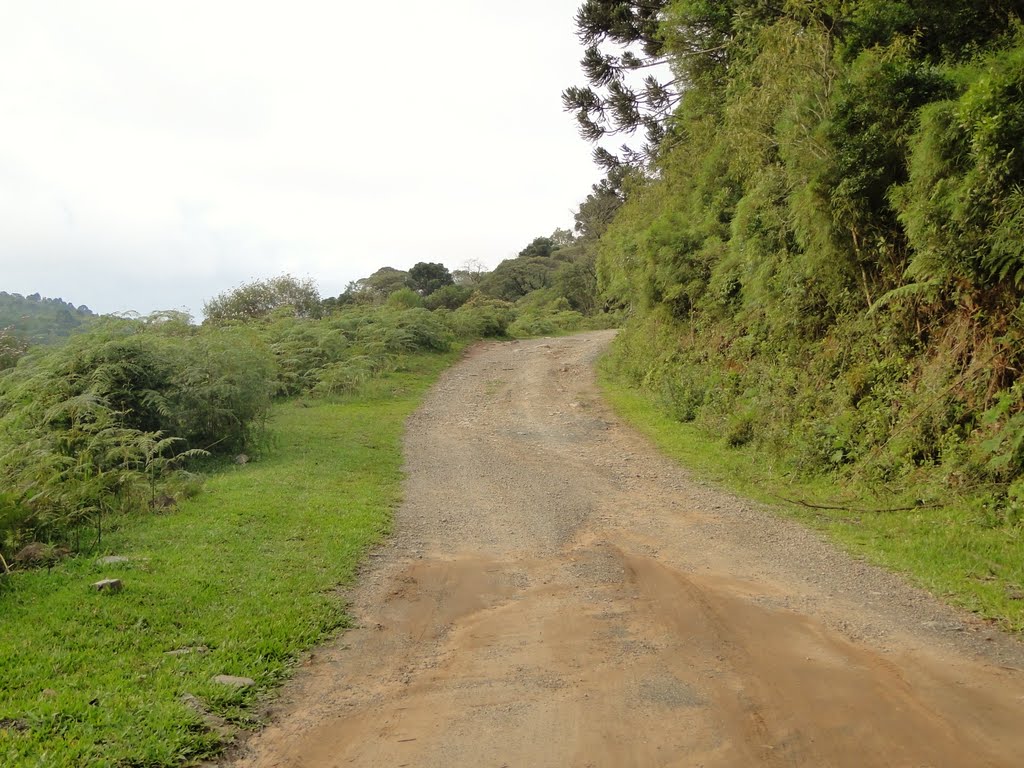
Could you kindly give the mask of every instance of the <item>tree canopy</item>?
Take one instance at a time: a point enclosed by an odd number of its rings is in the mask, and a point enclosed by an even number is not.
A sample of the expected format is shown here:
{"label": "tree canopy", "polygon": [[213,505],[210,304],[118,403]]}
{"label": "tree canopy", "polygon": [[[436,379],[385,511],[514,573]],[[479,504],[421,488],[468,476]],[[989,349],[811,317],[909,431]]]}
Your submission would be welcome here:
{"label": "tree canopy", "polygon": [[447,267],[441,263],[433,263],[419,262],[410,269],[408,274],[410,287],[417,291],[424,296],[429,295],[441,288],[453,284],[453,277]]}
{"label": "tree canopy", "polygon": [[374,300],[384,299],[393,293],[403,288],[408,288],[410,283],[409,272],[386,266],[379,269],[366,278],[355,281],[349,288],[347,293],[354,297],[364,296]]}
{"label": "tree canopy", "polygon": [[557,266],[557,262],[545,256],[522,256],[502,261],[486,278],[482,284],[483,291],[487,294],[506,301],[515,301],[534,291],[547,287]]}
{"label": "tree canopy", "polygon": [[315,283],[310,279],[301,279],[288,275],[282,275],[277,277],[250,282],[218,295],[204,304],[203,312],[208,321],[243,320],[265,318],[284,310],[296,317],[317,317],[321,311],[320,295]]}

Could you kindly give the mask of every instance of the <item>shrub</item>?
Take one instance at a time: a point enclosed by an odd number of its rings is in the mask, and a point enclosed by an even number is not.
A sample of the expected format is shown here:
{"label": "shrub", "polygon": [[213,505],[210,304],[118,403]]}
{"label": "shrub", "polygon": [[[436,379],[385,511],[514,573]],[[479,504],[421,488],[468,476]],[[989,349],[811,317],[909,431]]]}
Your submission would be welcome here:
{"label": "shrub", "polygon": [[467,339],[493,337],[503,337],[507,335],[508,329],[514,318],[514,311],[510,303],[497,299],[490,299],[478,294],[449,315],[449,321],[455,334],[461,338]]}
{"label": "shrub", "polygon": [[88,522],[101,537],[103,521],[109,515],[138,508],[156,496],[157,485],[204,449],[227,454],[247,446],[260,434],[270,403],[273,363],[270,353],[253,333],[242,328],[202,329],[126,320],[106,320],[60,347],[36,350],[0,379],[0,483],[5,491],[0,503],[0,541],[17,541],[25,531],[51,539],[65,539]]}
{"label": "shrub", "polygon": [[217,322],[240,320],[265,319],[282,310],[296,317],[319,317],[322,311],[322,305],[319,293],[314,282],[309,279],[299,279],[287,274],[273,278],[254,281],[220,294],[206,303],[203,310],[208,321]]}
{"label": "shrub", "polygon": [[585,322],[584,316],[578,312],[572,310],[565,309],[558,311],[525,313],[508,326],[508,334],[517,337],[551,335],[576,331],[582,328]]}
{"label": "shrub", "polygon": [[26,342],[18,336],[6,329],[0,329],[0,372],[5,369],[14,367],[19,359],[26,353],[28,346]]}
{"label": "shrub", "polygon": [[409,309],[423,307],[424,303],[423,299],[420,294],[411,288],[403,287],[390,294],[385,302],[385,306],[390,309]]}
{"label": "shrub", "polygon": [[436,290],[424,299],[424,305],[427,309],[434,310],[441,309],[456,310],[468,301],[473,293],[473,289],[464,285],[449,285]]}

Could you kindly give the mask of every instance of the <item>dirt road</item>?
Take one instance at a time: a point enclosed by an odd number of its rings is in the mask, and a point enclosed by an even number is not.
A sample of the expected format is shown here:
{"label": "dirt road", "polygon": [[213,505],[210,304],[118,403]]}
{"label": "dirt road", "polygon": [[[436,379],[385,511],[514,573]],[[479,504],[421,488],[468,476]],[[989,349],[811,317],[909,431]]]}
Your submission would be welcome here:
{"label": "dirt road", "polygon": [[240,748],[233,765],[290,768],[435,766],[484,768],[710,766],[972,767],[1024,765],[1024,655],[1021,644],[944,607],[898,579],[840,553],[809,531],[690,478],[614,417],[597,396],[591,365],[612,335],[606,332],[568,338],[481,345],[445,375],[409,426],[407,500],[397,515],[395,539],[376,552],[352,598],[360,626],[311,658],[275,706],[269,727]]}

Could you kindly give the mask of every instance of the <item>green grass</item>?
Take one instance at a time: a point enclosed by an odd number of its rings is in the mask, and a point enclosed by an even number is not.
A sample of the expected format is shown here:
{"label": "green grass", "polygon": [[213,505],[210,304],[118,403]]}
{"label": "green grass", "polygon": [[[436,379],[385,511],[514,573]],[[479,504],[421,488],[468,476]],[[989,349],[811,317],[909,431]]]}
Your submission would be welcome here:
{"label": "green grass", "polygon": [[[404,422],[434,378],[458,353],[412,358],[406,370],[369,383],[360,395],[338,403],[310,401],[278,405],[272,422],[276,446],[250,465],[227,468],[210,477],[200,495],[163,514],[123,520],[103,541],[103,551],[78,556],[51,570],[18,573],[0,597],[0,766],[171,766],[216,754],[222,742],[181,699],[189,693],[218,715],[243,726],[253,724],[252,704],[289,674],[297,655],[347,624],[341,586],[350,583],[363,553],[386,534],[401,491],[401,437]],[[258,684],[240,691],[211,682],[219,673],[250,677]],[[97,594],[89,584],[106,577],[123,578],[123,593]],[[96,558],[103,554],[125,555],[129,564],[100,566]],[[206,645],[209,652],[172,656],[167,651]]]}
{"label": "green grass", "polygon": [[[947,492],[942,506],[898,512],[864,511],[909,506],[915,494],[910,488],[900,497],[879,497],[870,486],[838,485],[835,479],[823,476],[811,479],[799,475],[783,462],[751,446],[730,448],[721,435],[710,435],[694,423],[682,423],[665,414],[654,397],[616,378],[608,365],[601,370],[601,384],[606,397],[618,414],[652,439],[661,450],[701,476],[738,493],[769,505],[775,512],[798,518],[823,531],[853,554],[902,573],[921,586],[952,603],[965,608],[1011,632],[1024,632],[1024,527],[988,523],[974,498],[953,498]],[[848,507],[844,510],[819,510],[783,501],[780,497],[816,504]]]}

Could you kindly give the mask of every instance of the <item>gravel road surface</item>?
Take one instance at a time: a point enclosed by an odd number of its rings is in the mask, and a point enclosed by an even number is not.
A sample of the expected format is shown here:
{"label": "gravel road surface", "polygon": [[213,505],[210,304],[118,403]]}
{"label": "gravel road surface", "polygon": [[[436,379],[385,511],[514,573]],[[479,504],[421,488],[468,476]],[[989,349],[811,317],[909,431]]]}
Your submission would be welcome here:
{"label": "gravel road surface", "polygon": [[598,397],[592,365],[614,334],[600,332],[565,338],[480,344],[444,375],[408,426],[406,500],[396,514],[395,535],[371,557],[350,599],[359,626],[310,656],[269,712],[269,727],[240,746],[226,764],[250,768],[418,767],[437,768],[824,766],[925,768],[1024,765],[1024,645],[950,608],[898,578],[844,554],[807,529],[691,477],[614,416]]}

